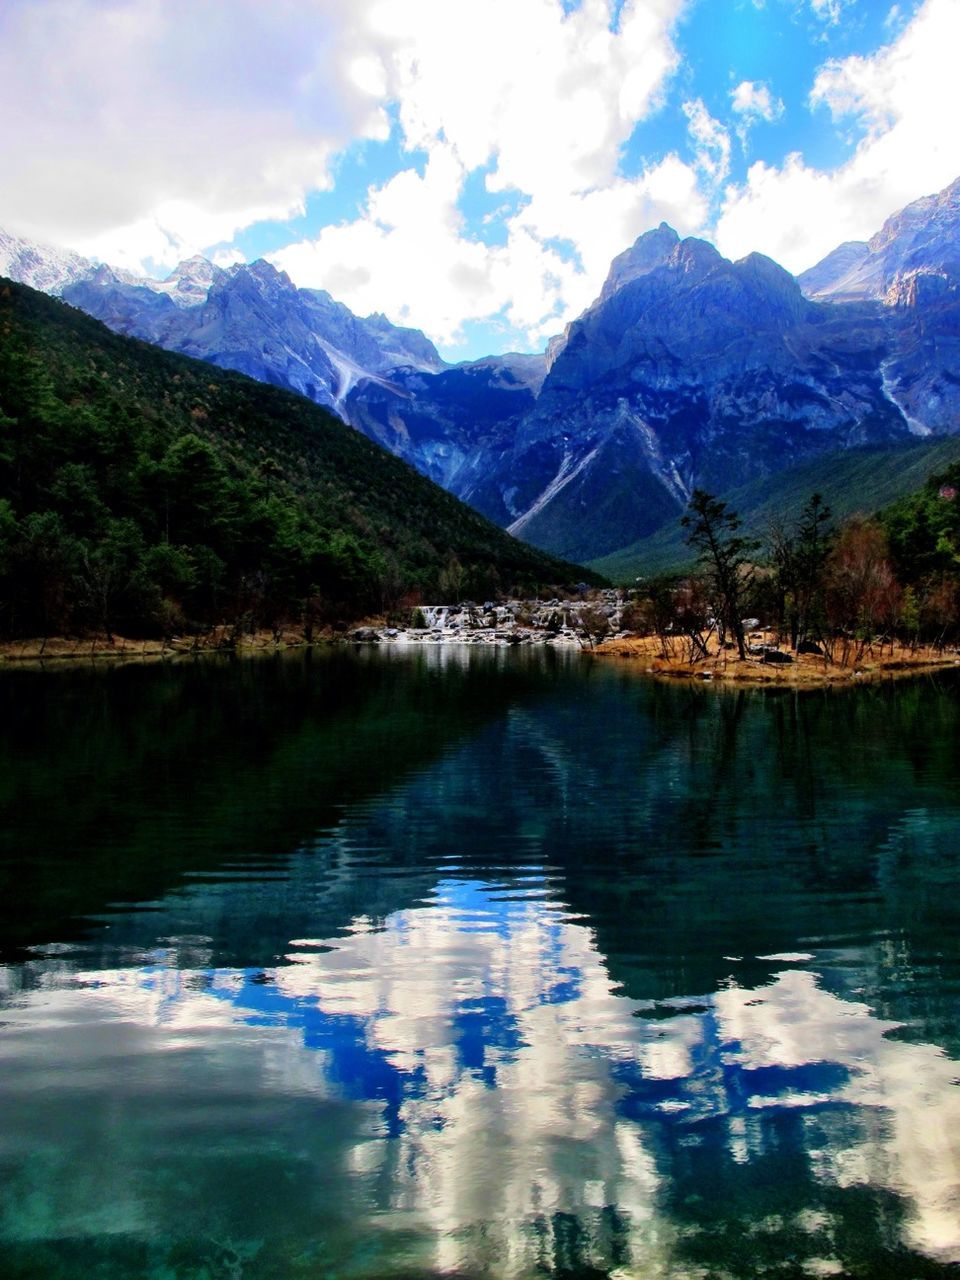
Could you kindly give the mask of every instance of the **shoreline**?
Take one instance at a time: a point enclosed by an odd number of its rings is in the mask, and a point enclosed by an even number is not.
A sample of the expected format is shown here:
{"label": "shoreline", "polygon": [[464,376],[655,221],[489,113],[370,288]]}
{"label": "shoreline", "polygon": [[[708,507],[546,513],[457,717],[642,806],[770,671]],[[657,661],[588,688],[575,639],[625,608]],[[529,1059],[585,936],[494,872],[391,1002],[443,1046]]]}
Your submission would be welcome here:
{"label": "shoreline", "polygon": [[602,642],[592,651],[596,655],[632,664],[646,663],[645,673],[665,679],[681,679],[763,687],[774,686],[809,688],[896,679],[960,668],[960,653],[926,647],[913,648],[895,643],[866,649],[857,662],[830,662],[826,657],[813,654],[789,654],[790,662],[768,664],[761,656],[751,655],[742,661],[735,653],[712,651],[708,657],[691,663],[680,657],[663,657],[660,642],[654,637],[620,637]]}
{"label": "shoreline", "polygon": [[592,643],[566,626],[561,633],[519,623],[507,627],[437,626],[413,629],[390,628],[377,618],[348,628],[324,628],[308,640],[301,629],[262,630],[236,639],[232,630],[224,627],[196,636],[158,640],[96,635],[81,638],[57,637],[0,642],[0,670],[59,665],[175,661],[192,657],[255,657],[348,646],[404,653],[447,647],[490,649],[553,650],[612,660],[653,678],[750,687],[814,688],[899,679],[960,668],[960,651],[890,644],[866,648],[857,662],[830,662],[824,655],[784,653],[788,660],[768,662],[757,652],[742,660],[729,650],[717,652],[715,645],[707,657],[693,662],[664,652],[660,639],[618,633]]}
{"label": "shoreline", "polygon": [[278,640],[273,632],[260,632],[244,637],[238,644],[226,643],[220,628],[204,635],[168,640],[96,635],[79,638],[55,637],[0,642],[0,668],[53,663],[79,663],[84,661],[114,663],[148,660],[155,661],[197,656],[220,656],[276,653],[332,643],[323,637],[309,643],[300,632],[282,632]]}

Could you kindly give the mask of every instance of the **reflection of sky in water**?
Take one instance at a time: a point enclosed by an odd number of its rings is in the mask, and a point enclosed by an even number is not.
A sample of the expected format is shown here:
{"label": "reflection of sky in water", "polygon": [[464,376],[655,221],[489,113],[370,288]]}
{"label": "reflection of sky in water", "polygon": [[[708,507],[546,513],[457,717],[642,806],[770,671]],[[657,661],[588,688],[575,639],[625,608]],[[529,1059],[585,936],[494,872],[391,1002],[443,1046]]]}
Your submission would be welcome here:
{"label": "reflection of sky in water", "polygon": [[[739,986],[735,958],[721,990],[653,1004],[618,995],[589,927],[565,909],[535,875],[496,885],[449,876],[426,901],[376,922],[361,916],[335,938],[295,938],[281,964],[263,971],[204,968],[204,937],[174,938],[135,968],[83,970],[69,953],[7,970],[0,1051],[3,1167],[13,1176],[2,1229],[7,1237],[94,1232],[162,1233],[161,1192],[141,1168],[209,1148],[223,1174],[222,1195],[236,1195],[230,1173],[240,1156],[292,1162],[314,1150],[313,1178],[324,1191],[309,1211],[321,1220],[350,1219],[353,1235],[404,1234],[404,1264],[465,1271],[487,1261],[498,1275],[522,1275],[562,1251],[564,1231],[578,1231],[577,1257],[623,1276],[686,1275],[684,1247],[702,1226],[679,1204],[679,1187],[693,1185],[734,1223],[743,1206],[726,1202],[723,1180],[782,1157],[785,1144],[798,1159],[777,1216],[750,1228],[804,1237],[807,1274],[836,1274],[837,1201],[810,1204],[811,1188],[886,1190],[905,1201],[904,1244],[934,1260],[960,1262],[960,1094],[957,1065],[931,1045],[903,1043],[867,1006],[824,990],[815,968],[838,957],[772,956],[767,985]],[[105,1078],[112,1091],[66,1153],[56,1157],[57,1108],[90,1105]],[[51,1211],[42,1194],[82,1156],[85,1172]],[[26,1097],[58,1099],[44,1120],[44,1105],[23,1106]],[[53,1034],[59,1055],[42,1056]]]}

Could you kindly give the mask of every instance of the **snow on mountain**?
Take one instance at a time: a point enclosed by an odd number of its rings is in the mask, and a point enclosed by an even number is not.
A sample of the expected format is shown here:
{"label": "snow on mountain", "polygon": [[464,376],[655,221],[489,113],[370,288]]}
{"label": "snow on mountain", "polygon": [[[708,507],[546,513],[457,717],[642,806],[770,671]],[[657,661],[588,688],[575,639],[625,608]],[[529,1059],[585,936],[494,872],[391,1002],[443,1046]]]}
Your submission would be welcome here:
{"label": "snow on mountain", "polygon": [[918,272],[960,279],[960,182],[959,178],[941,192],[917,200],[891,216],[869,242],[849,242],[840,246],[820,262],[797,278],[807,297],[833,301],[884,300],[896,306],[901,299],[901,281],[907,275]]}
{"label": "snow on mountain", "polygon": [[445,367],[432,343],[420,332],[393,326],[382,315],[364,321],[323,291],[298,289],[287,275],[263,260],[222,269],[199,257],[182,262],[164,281],[125,277],[110,268],[102,268],[64,288],[63,298],[117,330],[293,390],[341,415],[345,397],[360,377],[379,378],[400,366],[435,371]]}
{"label": "snow on mountain", "polygon": [[182,261],[164,281],[153,281],[147,278],[141,278],[137,283],[167,295],[177,306],[186,307],[198,305],[205,301],[214,282],[223,276],[223,271],[208,260],[198,255]]}
{"label": "snow on mountain", "polygon": [[96,267],[91,261],[71,251],[28,241],[0,229],[0,275],[58,297],[64,287],[90,274]]}
{"label": "snow on mountain", "polygon": [[491,518],[549,551],[582,561],[616,550],[676,518],[695,486],[721,491],[837,448],[960,431],[960,182],[893,215],[868,243],[844,243],[798,280],[759,253],[731,263],[703,239],[683,238],[663,223],[614,259],[599,298],[538,356],[504,355],[449,367],[421,332],[393,325],[379,313],[361,319],[323,290],[298,289],[285,274],[263,260],[222,270],[201,258],[188,259],[163,281],[145,280],[0,234],[0,270],[63,296],[111,327],[309,396]]}

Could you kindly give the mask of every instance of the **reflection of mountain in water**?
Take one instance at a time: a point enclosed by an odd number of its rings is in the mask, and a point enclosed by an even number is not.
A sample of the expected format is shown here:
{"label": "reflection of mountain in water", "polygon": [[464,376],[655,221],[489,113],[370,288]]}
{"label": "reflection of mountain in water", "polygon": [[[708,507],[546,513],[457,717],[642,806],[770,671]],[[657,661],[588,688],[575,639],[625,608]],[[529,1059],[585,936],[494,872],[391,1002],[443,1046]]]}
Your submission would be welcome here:
{"label": "reflection of mountain in water", "polygon": [[[603,667],[537,668],[510,661],[499,670],[339,661],[316,676],[282,663],[260,690],[250,668],[223,677],[203,739],[209,770],[178,760],[189,734],[163,676],[137,685],[152,733],[120,753],[119,720],[75,686],[68,718],[90,732],[98,707],[112,738],[113,794],[149,797],[151,772],[163,778],[154,809],[173,823],[153,839],[133,800],[103,844],[81,823],[79,849],[108,865],[128,840],[150,903],[109,909],[76,940],[5,968],[0,1059],[0,1261],[43,1275],[161,1275],[175,1263],[217,1276],[489,1276],[948,1275],[960,1261],[960,1109],[955,992],[960,973],[955,861],[957,700],[926,682],[850,693],[770,697],[658,686]],[[170,741],[157,741],[164,719],[150,689],[168,689]],[[16,813],[32,812],[23,771]],[[277,725],[260,752],[247,745]]]}

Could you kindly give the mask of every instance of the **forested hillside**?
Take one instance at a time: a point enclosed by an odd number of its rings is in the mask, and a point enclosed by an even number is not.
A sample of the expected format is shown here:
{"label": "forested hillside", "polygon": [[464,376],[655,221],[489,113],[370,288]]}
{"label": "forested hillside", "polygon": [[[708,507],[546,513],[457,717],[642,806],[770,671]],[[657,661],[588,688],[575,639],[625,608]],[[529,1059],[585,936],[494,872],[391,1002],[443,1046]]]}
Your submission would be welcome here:
{"label": "forested hillside", "polygon": [[314,622],[388,608],[423,597],[487,596],[498,591],[596,578],[520,543],[314,404],[287,392],[118,335],[67,305],[11,282],[0,282],[0,634],[41,634],[99,628],[137,634],[156,634],[225,622],[256,626],[284,619]]}
{"label": "forested hillside", "polygon": [[[773,519],[789,523],[798,519],[812,492],[819,492],[839,522],[857,515],[869,515],[915,493],[933,476],[960,459],[960,436],[951,436],[887,448],[850,449],[809,460],[771,476],[724,491],[720,496],[739,514],[750,533],[762,539]],[[592,561],[592,567],[616,581],[633,582],[636,577],[675,572],[690,566],[692,559],[679,518],[648,537],[609,556]]]}
{"label": "forested hillside", "polygon": [[928,480],[922,488],[900,500],[881,513],[881,521],[885,529],[894,563],[903,581],[910,582],[946,575],[960,579],[960,461]]}

